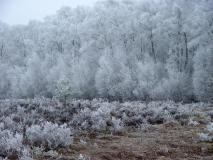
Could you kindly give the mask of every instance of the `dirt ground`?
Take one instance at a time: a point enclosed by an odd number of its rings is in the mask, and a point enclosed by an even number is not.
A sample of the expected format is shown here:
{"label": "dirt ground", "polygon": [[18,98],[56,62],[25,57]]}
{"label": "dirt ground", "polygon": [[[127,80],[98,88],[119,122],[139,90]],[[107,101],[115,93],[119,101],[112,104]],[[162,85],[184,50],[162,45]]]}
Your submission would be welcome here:
{"label": "dirt ground", "polygon": [[201,133],[204,129],[205,125],[191,126],[182,126],[177,123],[165,123],[167,124],[154,125],[147,127],[142,131],[125,133],[125,134],[116,136],[110,135],[84,135],[79,138],[75,138],[73,146],[68,150],[59,150],[59,152],[62,156],[56,159],[64,160],[68,159],[72,160],[74,156],[75,157],[80,154],[90,157],[90,160],[213,160],[213,143],[201,142],[199,140],[198,133]]}

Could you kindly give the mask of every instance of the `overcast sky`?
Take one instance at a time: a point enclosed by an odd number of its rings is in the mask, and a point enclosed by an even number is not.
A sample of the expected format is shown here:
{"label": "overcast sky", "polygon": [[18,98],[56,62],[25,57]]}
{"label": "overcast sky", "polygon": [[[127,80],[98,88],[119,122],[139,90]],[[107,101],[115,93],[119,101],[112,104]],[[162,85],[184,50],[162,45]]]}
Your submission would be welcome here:
{"label": "overcast sky", "polygon": [[0,0],[0,21],[13,25],[14,24],[26,24],[31,20],[40,20],[46,16],[49,15],[53,14],[59,9],[63,6],[67,6],[74,7],[81,5],[88,6],[92,6],[97,0]]}

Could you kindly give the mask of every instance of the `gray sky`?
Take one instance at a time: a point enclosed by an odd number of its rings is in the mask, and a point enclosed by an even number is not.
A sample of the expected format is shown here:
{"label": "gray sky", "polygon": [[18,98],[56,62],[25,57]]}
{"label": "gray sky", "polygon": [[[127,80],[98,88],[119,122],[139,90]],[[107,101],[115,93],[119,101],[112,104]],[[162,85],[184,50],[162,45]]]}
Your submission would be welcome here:
{"label": "gray sky", "polygon": [[31,20],[40,20],[46,16],[49,15],[54,14],[59,9],[63,6],[67,6],[74,7],[81,5],[88,6],[92,6],[97,0],[0,0],[0,21],[13,25],[16,24],[26,24]]}

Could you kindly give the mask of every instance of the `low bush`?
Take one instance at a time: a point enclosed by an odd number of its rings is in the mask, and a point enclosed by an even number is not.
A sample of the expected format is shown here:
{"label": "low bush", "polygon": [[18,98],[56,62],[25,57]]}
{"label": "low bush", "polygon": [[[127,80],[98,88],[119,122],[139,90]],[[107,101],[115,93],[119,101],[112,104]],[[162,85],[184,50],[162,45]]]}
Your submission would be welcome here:
{"label": "low bush", "polygon": [[22,145],[23,140],[23,136],[22,135],[18,133],[14,133],[9,130],[0,130],[0,157],[5,157],[10,154],[10,155],[13,154],[17,156],[18,155],[20,155],[23,148],[23,143]]}
{"label": "low bush", "polygon": [[201,142],[202,141],[204,141],[213,142],[213,122],[212,122],[208,125],[207,126],[207,127],[205,131],[205,133],[203,133],[199,134]]}
{"label": "low bush", "polygon": [[72,135],[71,137],[72,132],[71,131],[65,124],[63,125],[54,124],[50,122],[46,122],[39,125],[33,125],[26,130],[26,135],[28,140],[32,145],[41,147],[42,146],[46,148],[47,149],[55,149],[61,147],[67,147],[71,145],[72,143]]}

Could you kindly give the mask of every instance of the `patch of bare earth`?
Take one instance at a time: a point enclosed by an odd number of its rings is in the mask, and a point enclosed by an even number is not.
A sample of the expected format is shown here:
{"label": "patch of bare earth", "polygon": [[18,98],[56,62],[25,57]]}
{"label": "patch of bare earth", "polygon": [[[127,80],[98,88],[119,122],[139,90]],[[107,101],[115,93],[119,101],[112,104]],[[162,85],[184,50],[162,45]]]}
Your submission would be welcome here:
{"label": "patch of bare earth", "polygon": [[[63,156],[64,154],[64,159],[72,159],[68,157],[75,157],[80,154],[87,155],[93,160],[213,160],[213,143],[200,142],[198,138],[198,133],[202,132],[205,126],[200,125],[195,127],[196,126],[182,126],[177,123],[168,123],[164,124],[158,125],[153,125],[147,128],[142,132],[130,132],[123,135],[118,136],[108,135],[97,135],[83,136],[79,138],[75,139],[74,145],[68,150],[63,150],[59,151]],[[79,143],[81,138],[87,143],[85,144]]]}

